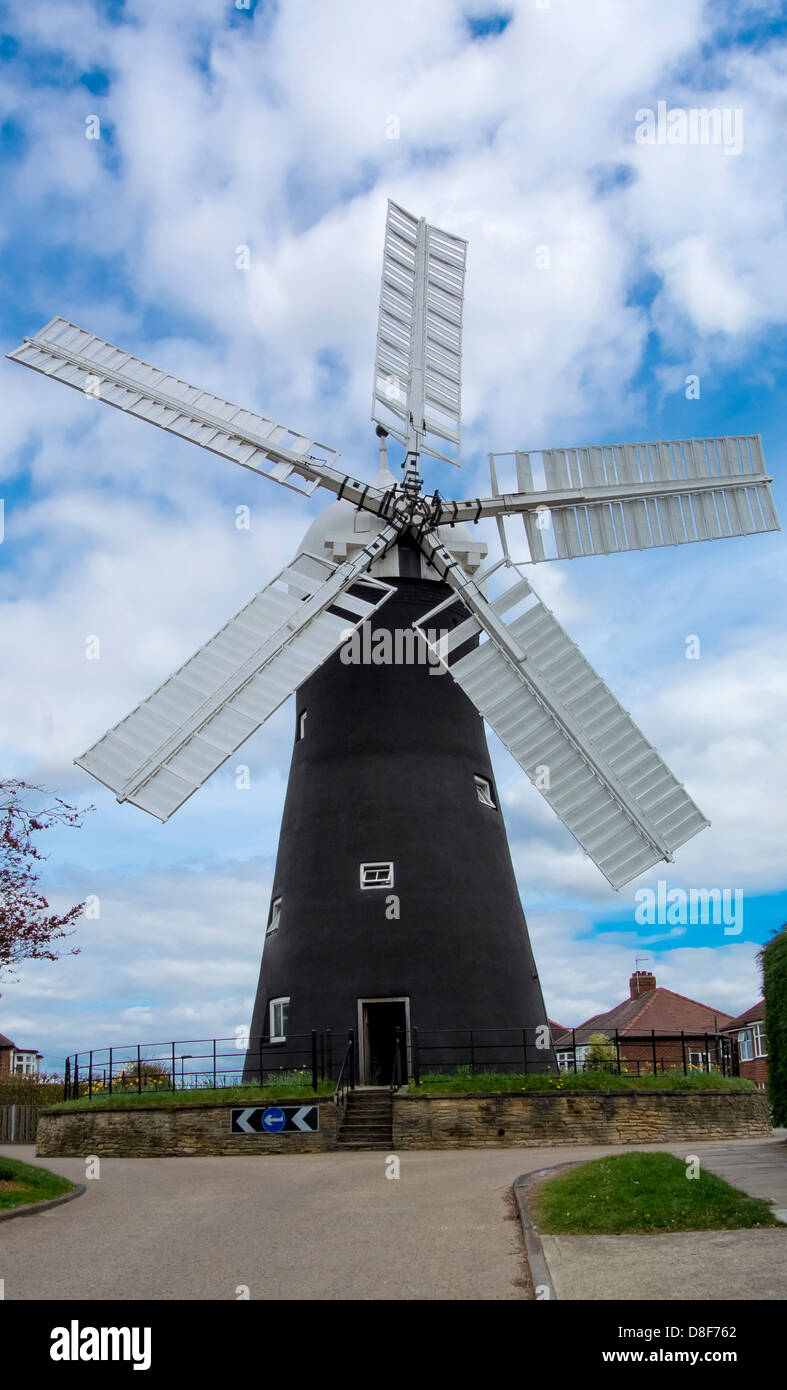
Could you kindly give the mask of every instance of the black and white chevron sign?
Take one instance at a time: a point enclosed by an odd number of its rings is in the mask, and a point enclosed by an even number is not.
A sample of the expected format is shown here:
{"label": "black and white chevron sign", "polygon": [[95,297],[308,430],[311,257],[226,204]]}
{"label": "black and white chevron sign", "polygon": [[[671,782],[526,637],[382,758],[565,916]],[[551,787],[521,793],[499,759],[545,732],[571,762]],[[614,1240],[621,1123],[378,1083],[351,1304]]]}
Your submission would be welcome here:
{"label": "black and white chevron sign", "polygon": [[232,1108],[230,1112],[230,1133],[237,1134],[315,1133],[319,1131],[319,1105],[291,1106],[269,1105],[243,1108]]}

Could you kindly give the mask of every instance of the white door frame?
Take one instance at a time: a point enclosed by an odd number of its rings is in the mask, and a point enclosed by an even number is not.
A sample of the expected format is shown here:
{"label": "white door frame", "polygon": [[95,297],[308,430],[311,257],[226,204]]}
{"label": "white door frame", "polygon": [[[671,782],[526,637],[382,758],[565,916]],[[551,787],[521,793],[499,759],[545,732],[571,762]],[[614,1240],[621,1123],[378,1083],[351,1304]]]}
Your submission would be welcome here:
{"label": "white door frame", "polygon": [[358,1069],[359,1085],[371,1085],[367,1078],[366,1035],[366,1020],[363,1007],[368,1004],[403,1003],[405,1007],[405,1055],[403,1059],[406,1075],[403,1079],[403,1083],[411,1074],[411,1041],[410,1018],[410,996],[373,996],[359,998],[357,1002],[358,1036],[358,1052],[359,1064]]}

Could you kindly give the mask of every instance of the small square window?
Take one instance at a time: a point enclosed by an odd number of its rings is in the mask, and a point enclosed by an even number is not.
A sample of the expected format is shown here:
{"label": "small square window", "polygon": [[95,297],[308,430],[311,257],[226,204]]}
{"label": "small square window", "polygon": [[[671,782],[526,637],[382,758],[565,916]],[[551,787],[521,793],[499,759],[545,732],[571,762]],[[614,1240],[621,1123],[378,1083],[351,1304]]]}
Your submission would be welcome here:
{"label": "small square window", "polygon": [[269,1014],[270,1042],[285,1041],[289,1006],[290,1001],[289,997],[280,997],[270,1001]]}
{"label": "small square window", "polygon": [[299,741],[304,738],[305,734],[307,715],[307,711],[303,710],[299,716],[298,725],[298,732],[297,737]]}
{"label": "small square window", "polygon": [[277,897],[272,900],[269,920],[266,935],[270,935],[278,929],[280,923],[282,904],[282,897]]}
{"label": "small square window", "polygon": [[478,799],[481,804],[496,809],[496,804],[493,797],[491,785],[489,781],[479,776],[475,776],[474,780]]}
{"label": "small square window", "polygon": [[393,862],[379,862],[377,863],[362,863],[360,867],[360,888],[374,888],[393,887]]}

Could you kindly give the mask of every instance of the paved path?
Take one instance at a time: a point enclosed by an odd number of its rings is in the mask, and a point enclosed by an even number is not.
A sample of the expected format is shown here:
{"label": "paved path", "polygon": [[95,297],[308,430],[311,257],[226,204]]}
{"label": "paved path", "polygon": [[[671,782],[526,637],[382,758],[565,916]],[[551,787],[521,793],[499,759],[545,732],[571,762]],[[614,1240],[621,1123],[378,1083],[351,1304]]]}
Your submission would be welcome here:
{"label": "paved path", "polygon": [[[613,1300],[782,1300],[787,1299],[787,1227],[776,1229],[609,1236],[541,1235],[543,1250],[558,1300]],[[667,1147],[682,1158],[694,1151],[707,1168],[749,1194],[775,1203],[775,1209],[787,1221],[787,1145],[784,1130],[774,1138]]]}
{"label": "paved path", "polygon": [[[511,1300],[527,1298],[521,1239],[508,1197],[513,1179],[523,1172],[622,1151],[614,1146],[571,1148],[403,1152],[399,1180],[387,1179],[384,1152],[228,1158],[103,1159],[100,1180],[88,1180],[86,1195],[46,1213],[0,1224],[0,1271],[7,1299],[235,1299],[238,1286],[247,1285],[251,1299]],[[757,1182],[773,1183],[760,1148],[774,1148],[773,1140],[692,1146],[712,1166],[714,1148],[721,1164],[744,1164],[747,1147],[756,1159]],[[0,1153],[40,1164],[74,1180],[86,1180],[82,1159],[35,1159],[31,1146],[0,1147]],[[725,1298],[738,1277],[739,1236],[733,1235],[728,1257],[719,1268]],[[787,1236],[787,1230],[756,1233],[775,1242]],[[595,1263],[597,1277],[606,1278],[610,1260]],[[669,1147],[683,1156],[688,1145]]]}

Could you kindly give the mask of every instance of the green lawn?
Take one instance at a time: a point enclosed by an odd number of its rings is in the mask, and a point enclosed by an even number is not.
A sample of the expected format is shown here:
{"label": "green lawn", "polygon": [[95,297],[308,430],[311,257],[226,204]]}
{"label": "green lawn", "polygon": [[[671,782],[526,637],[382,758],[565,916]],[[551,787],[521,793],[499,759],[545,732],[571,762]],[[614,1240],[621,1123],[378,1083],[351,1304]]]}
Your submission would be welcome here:
{"label": "green lawn", "polygon": [[472,1077],[469,1068],[462,1068],[455,1074],[441,1074],[423,1075],[418,1083],[410,1082],[409,1094],[449,1095],[482,1092],[622,1090],[683,1090],[720,1089],[753,1090],[754,1083],[744,1078],[724,1077],[719,1073],[691,1072],[684,1076],[682,1070],[636,1076],[600,1070],[551,1074],[477,1073]]}
{"label": "green lawn", "polygon": [[749,1197],[705,1169],[694,1179],[687,1178],[687,1165],[679,1158],[667,1153],[633,1153],[593,1160],[544,1182],[532,1193],[531,1202],[538,1229],[553,1234],[652,1233],[686,1230],[719,1230],[780,1225],[766,1202]]}
{"label": "green lawn", "polygon": [[262,1101],[305,1100],[333,1095],[336,1083],[329,1079],[319,1080],[317,1092],[312,1089],[310,1074],[307,1081],[298,1079],[261,1086],[254,1083],[216,1088],[199,1088],[173,1091],[167,1088],[145,1091],[139,1094],[135,1091],[116,1091],[111,1095],[104,1092],[90,1100],[86,1095],[74,1100],[62,1101],[48,1108],[59,1110],[84,1109],[113,1109],[119,1106],[134,1108],[227,1104],[247,1105]]}
{"label": "green lawn", "polygon": [[74,1184],[64,1178],[60,1177],[45,1169],[26,1164],[20,1161],[0,1156],[0,1211],[60,1196],[74,1190]]}

